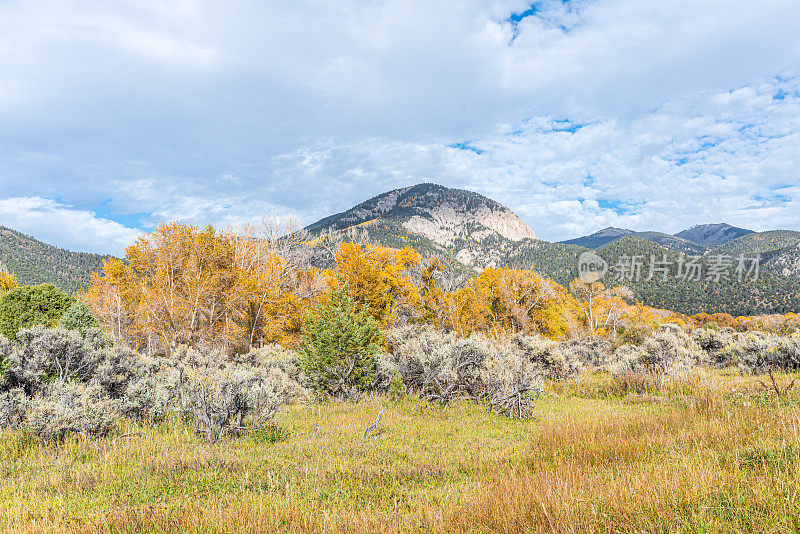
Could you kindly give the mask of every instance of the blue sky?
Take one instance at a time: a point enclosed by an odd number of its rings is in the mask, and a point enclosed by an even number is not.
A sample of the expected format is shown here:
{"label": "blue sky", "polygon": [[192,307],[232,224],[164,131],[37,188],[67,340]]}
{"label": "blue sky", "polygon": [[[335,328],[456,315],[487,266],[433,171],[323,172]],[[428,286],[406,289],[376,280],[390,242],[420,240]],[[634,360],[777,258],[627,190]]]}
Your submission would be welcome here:
{"label": "blue sky", "polygon": [[135,237],[167,219],[230,227],[263,218],[292,216],[307,224],[386,190],[425,181],[477,191],[510,206],[544,239],[561,240],[612,226],[675,232],[693,224],[722,221],[754,229],[800,228],[800,4],[795,0],[677,0],[651,3],[638,0],[507,1],[355,0],[290,2],[157,0],[60,2],[9,0],[0,3],[0,223],[66,248],[120,254]]}

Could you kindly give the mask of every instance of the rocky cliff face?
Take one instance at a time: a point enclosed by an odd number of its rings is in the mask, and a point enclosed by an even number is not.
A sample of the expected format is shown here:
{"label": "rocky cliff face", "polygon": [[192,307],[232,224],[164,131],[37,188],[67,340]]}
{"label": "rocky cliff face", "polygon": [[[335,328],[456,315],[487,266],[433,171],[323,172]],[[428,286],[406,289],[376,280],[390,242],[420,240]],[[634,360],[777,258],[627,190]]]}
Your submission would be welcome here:
{"label": "rocky cliff face", "polygon": [[394,190],[368,200],[344,212],[324,219],[307,227],[311,233],[329,229],[344,230],[356,227],[362,228],[370,234],[371,239],[391,245],[415,243],[418,249],[421,241],[424,252],[426,242],[433,252],[446,251],[468,265],[481,268],[492,264],[493,249],[503,248],[504,243],[537,238],[533,230],[509,209],[495,201],[474,192],[448,188],[434,184],[421,184]]}
{"label": "rocky cliff face", "polygon": [[459,240],[468,239],[479,241],[498,235],[509,240],[516,241],[528,238],[537,239],[533,230],[508,209],[491,201],[474,209],[470,209],[460,202],[440,197],[430,206],[418,206],[419,215],[413,215],[401,224],[408,230],[424,236],[444,246],[451,246]]}

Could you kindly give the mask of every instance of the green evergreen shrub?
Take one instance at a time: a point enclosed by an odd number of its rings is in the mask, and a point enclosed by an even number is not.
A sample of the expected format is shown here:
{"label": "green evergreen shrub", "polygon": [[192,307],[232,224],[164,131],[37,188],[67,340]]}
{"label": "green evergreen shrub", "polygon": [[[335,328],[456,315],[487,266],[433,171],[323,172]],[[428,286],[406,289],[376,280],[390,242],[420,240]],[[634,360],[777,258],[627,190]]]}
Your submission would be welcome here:
{"label": "green evergreen shrub", "polygon": [[364,310],[358,311],[354,299],[347,295],[344,288],[332,292],[328,301],[319,307],[305,323],[302,332],[302,343],[300,349],[300,368],[308,380],[309,384],[315,391],[338,398],[355,400],[365,391],[369,389],[376,377],[376,366],[375,359],[383,341],[383,337],[378,322]]}
{"label": "green evergreen shrub", "polygon": [[36,286],[23,286],[12,289],[0,296],[0,334],[9,339],[15,340],[19,330],[37,325],[51,327],[57,325],[64,314],[75,301],[74,298],[60,291],[51,284],[44,284]]}
{"label": "green evergreen shrub", "polygon": [[60,320],[59,325],[65,329],[77,331],[84,337],[89,329],[95,329],[100,327],[99,323],[92,315],[88,307],[83,302],[74,302],[64,313]]}

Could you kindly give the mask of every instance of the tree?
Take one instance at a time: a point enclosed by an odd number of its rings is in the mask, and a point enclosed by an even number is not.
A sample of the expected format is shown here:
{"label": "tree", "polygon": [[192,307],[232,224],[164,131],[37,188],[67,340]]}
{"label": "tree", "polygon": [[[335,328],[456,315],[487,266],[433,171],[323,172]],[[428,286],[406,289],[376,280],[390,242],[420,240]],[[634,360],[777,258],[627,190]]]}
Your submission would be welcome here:
{"label": "tree", "polygon": [[16,339],[16,335],[19,330],[36,325],[43,325],[49,327],[57,325],[63,314],[74,302],[74,298],[60,291],[51,284],[44,284],[36,286],[24,286],[11,289],[0,296],[0,334],[10,339]]}
{"label": "tree", "polygon": [[234,257],[233,266],[236,283],[229,301],[232,312],[232,319],[228,324],[228,336],[232,343],[245,349],[251,346],[260,346],[268,342],[296,343],[308,311],[324,293],[326,288],[323,277],[310,268],[312,250],[308,243],[306,232],[297,228],[292,220],[286,223],[273,223],[266,221],[261,226],[254,228],[248,227],[236,234],[228,234],[234,245]]}
{"label": "tree", "polygon": [[420,259],[418,253],[408,246],[399,250],[373,245],[363,245],[345,242],[341,244],[336,255],[337,273],[330,278],[330,285],[335,288],[340,281],[345,283],[346,290],[360,308],[364,308],[383,326],[388,325],[398,314],[399,309],[404,306],[415,307],[419,301],[419,292],[408,274],[408,270],[417,265]]}
{"label": "tree", "polygon": [[91,328],[98,328],[99,324],[90,311],[87,305],[81,302],[74,302],[70,307],[63,315],[60,320],[60,326],[68,330],[74,330],[78,332],[83,336],[85,335],[87,330]]}
{"label": "tree", "polygon": [[104,260],[101,273],[92,273],[90,285],[87,291],[81,294],[79,298],[88,306],[93,316],[109,331],[118,339],[125,340],[136,345],[135,330],[133,325],[138,293],[137,289],[138,283],[132,279],[130,270],[121,260]]}
{"label": "tree", "polygon": [[383,336],[378,323],[365,308],[358,309],[355,301],[348,293],[348,288],[345,286],[330,293],[327,302],[323,303],[307,320],[302,331],[302,343],[300,349],[300,368],[308,377],[313,388],[317,391],[341,398],[356,399],[361,391],[367,390],[374,379],[376,374],[374,357],[382,344]]}
{"label": "tree", "polygon": [[437,273],[444,271],[444,266],[438,258],[435,257],[430,259],[421,273],[422,285],[420,295],[421,318],[422,322],[433,325],[440,329],[444,329],[448,323],[448,310],[446,294],[437,284]]}
{"label": "tree", "polygon": [[11,289],[18,287],[18,282],[17,284],[16,278],[13,274],[0,270],[0,295]]}
{"label": "tree", "polygon": [[639,302],[632,306],[626,307],[625,311],[620,320],[614,323],[615,331],[615,336],[614,341],[617,341],[616,336],[616,330],[619,329],[619,343],[626,343],[638,345],[644,343],[645,339],[655,331],[659,325],[659,318],[651,312],[649,308]]}
{"label": "tree", "polygon": [[543,278],[533,271],[502,268],[489,268],[468,282],[465,287],[447,295],[451,312],[451,327],[458,335],[467,336],[474,332],[491,333],[509,332],[526,334],[539,333],[558,339],[568,334],[569,326],[563,315],[563,309],[569,306],[564,289],[553,281]]}
{"label": "tree", "polygon": [[136,295],[135,323],[142,334],[157,333],[167,352],[182,344],[193,346],[213,343],[215,333],[224,330],[227,310],[225,300],[233,281],[230,265],[233,254],[233,245],[210,226],[201,231],[187,225],[174,223],[159,226],[152,235],[139,238],[126,252],[131,280],[137,282],[135,289]]}
{"label": "tree", "polygon": [[246,227],[237,233],[219,233],[210,226],[202,230],[187,225],[173,223],[159,226],[152,234],[142,237],[126,250],[126,263],[116,260],[104,262],[103,273],[93,275],[91,286],[81,297],[103,326],[136,347],[146,347],[148,352],[169,352],[179,345],[214,347],[232,354],[275,341],[293,342],[298,335],[307,309],[325,290],[320,276],[310,270],[308,247],[300,234],[293,232],[283,236],[279,231],[262,231]]}
{"label": "tree", "polygon": [[606,288],[602,282],[598,281],[587,283],[576,277],[569,285],[570,291],[578,302],[585,317],[589,332],[592,337],[600,333],[607,333],[611,328],[612,340],[616,338],[619,321],[626,315],[628,306],[626,300],[632,298],[633,294],[628,288],[621,286]]}

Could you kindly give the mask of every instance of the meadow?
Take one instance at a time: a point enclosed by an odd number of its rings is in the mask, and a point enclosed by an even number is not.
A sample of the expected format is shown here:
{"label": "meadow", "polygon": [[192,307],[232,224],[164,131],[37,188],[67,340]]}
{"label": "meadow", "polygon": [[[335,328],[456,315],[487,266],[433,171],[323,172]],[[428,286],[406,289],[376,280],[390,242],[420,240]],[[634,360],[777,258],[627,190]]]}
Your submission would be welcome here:
{"label": "meadow", "polygon": [[[473,402],[456,402],[446,408],[418,400],[413,394],[399,399],[374,394],[357,401],[283,406],[276,417],[277,430],[208,443],[174,416],[158,426],[143,426],[121,418],[107,436],[96,439],[70,437],[60,442],[40,442],[19,429],[0,432],[0,530],[19,532],[693,532],[796,532],[800,527],[800,392],[787,386],[800,375],[776,374],[777,393],[768,378],[743,376],[734,370],[696,370],[680,379],[655,378],[643,385],[631,385],[604,372],[585,371],[576,380],[548,381],[532,419],[522,420],[495,415]],[[365,430],[385,408],[377,431],[364,438]]]}

